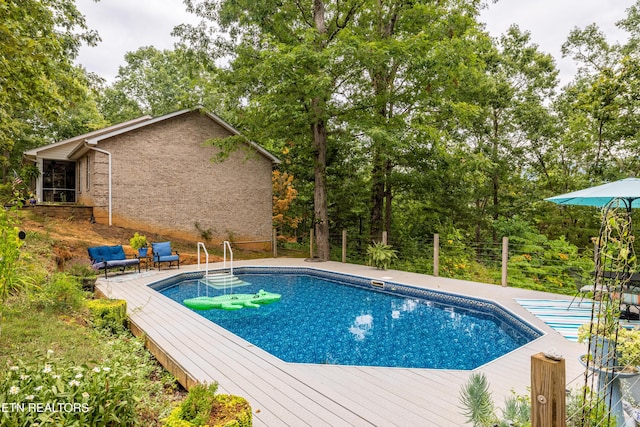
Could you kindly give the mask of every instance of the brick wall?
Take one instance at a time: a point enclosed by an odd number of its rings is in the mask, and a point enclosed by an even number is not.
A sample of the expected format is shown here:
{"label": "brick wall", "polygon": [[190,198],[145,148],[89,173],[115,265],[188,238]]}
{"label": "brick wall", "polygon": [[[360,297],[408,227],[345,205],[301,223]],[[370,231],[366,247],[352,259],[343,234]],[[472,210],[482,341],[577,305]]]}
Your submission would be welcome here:
{"label": "brick wall", "polygon": [[[252,149],[236,150],[225,162],[211,162],[218,149],[202,145],[208,138],[229,136],[229,132],[210,119],[196,111],[135,130],[99,143],[100,148],[112,153],[112,181],[113,224],[168,234],[178,237],[200,237],[201,233],[196,227],[197,222],[201,230],[210,230],[214,240],[257,241],[269,241],[271,237],[272,211],[271,178],[272,162]],[[93,161],[91,165],[90,190],[83,191],[82,200],[92,200],[96,221],[108,223],[108,155],[92,152]],[[85,185],[85,178],[81,178],[81,185]]]}
{"label": "brick wall", "polygon": [[39,204],[35,206],[26,206],[22,209],[32,211],[36,213],[37,216],[50,217],[67,220],[68,219],[72,219],[80,221],[90,220],[93,210],[92,206],[64,205],[53,205]]}

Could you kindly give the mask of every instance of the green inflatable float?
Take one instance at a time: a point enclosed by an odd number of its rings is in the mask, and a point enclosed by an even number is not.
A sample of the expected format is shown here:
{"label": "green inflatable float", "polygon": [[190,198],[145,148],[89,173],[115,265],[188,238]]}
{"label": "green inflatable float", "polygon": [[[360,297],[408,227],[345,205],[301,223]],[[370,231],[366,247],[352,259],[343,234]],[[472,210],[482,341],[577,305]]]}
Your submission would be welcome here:
{"label": "green inflatable float", "polygon": [[219,309],[228,310],[237,310],[244,307],[257,308],[261,305],[277,302],[281,299],[281,295],[260,290],[255,294],[232,294],[213,297],[202,296],[183,300],[183,304],[188,307],[197,310]]}

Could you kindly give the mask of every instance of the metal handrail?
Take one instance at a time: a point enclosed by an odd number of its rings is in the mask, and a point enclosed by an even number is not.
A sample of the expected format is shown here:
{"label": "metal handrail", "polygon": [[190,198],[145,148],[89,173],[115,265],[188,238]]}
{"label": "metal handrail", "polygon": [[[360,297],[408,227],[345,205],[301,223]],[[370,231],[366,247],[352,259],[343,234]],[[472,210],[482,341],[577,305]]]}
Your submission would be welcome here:
{"label": "metal handrail", "polygon": [[223,268],[226,269],[227,257],[227,247],[228,247],[230,255],[230,275],[233,275],[233,252],[231,248],[231,245],[229,241],[224,241],[223,244],[224,253]]}
{"label": "metal handrail", "polygon": [[200,270],[200,248],[202,247],[203,250],[205,254],[205,259],[206,263],[205,268],[205,277],[209,276],[208,275],[209,254],[203,242],[198,242],[198,251],[197,249],[198,255],[198,270]]}

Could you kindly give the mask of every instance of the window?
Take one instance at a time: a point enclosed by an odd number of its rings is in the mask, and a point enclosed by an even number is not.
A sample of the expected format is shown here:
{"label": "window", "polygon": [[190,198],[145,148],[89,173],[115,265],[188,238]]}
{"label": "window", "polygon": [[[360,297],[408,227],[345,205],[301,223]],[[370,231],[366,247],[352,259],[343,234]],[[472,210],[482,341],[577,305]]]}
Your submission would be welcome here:
{"label": "window", "polygon": [[76,163],[67,161],[55,160],[43,160],[43,202],[76,202]]}
{"label": "window", "polygon": [[86,190],[89,191],[90,191],[90,160],[89,156],[86,156],[85,174],[85,178]]}

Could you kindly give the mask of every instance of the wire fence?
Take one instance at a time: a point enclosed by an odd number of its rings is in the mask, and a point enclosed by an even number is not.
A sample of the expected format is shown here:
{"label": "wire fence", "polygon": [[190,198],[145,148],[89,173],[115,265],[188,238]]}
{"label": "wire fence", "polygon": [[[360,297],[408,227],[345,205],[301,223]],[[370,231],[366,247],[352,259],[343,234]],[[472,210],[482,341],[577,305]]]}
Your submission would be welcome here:
{"label": "wire fence", "polygon": [[[391,268],[399,270],[488,283],[501,284],[575,296],[580,288],[593,282],[593,272],[595,268],[593,248],[578,248],[563,240],[503,239],[499,242],[474,242],[434,235],[416,239],[388,239],[387,243],[396,251],[397,259]],[[566,426],[577,427],[616,427],[640,425],[640,371],[624,374],[616,369],[614,374],[602,370],[594,376],[592,370],[585,367],[585,372],[573,378],[567,378],[564,389]],[[344,232],[330,234],[331,260],[363,265],[367,263],[367,250],[377,238]],[[278,244],[290,255],[308,257],[314,255],[310,243],[311,235],[297,241]]]}
{"label": "wire fence", "polygon": [[[579,288],[585,284],[585,280],[594,269],[593,248],[578,248],[563,240],[534,242],[504,239],[499,242],[476,242],[434,235],[416,239],[397,239],[389,238],[387,242],[396,253],[397,258],[390,267],[399,270],[444,277],[510,286],[564,294],[573,294]],[[367,251],[372,242],[381,240],[368,236],[343,232],[330,234],[330,260],[364,265],[368,262]],[[278,254],[282,256],[311,257],[312,253],[310,242],[311,237],[308,235],[293,242],[278,239]]]}

